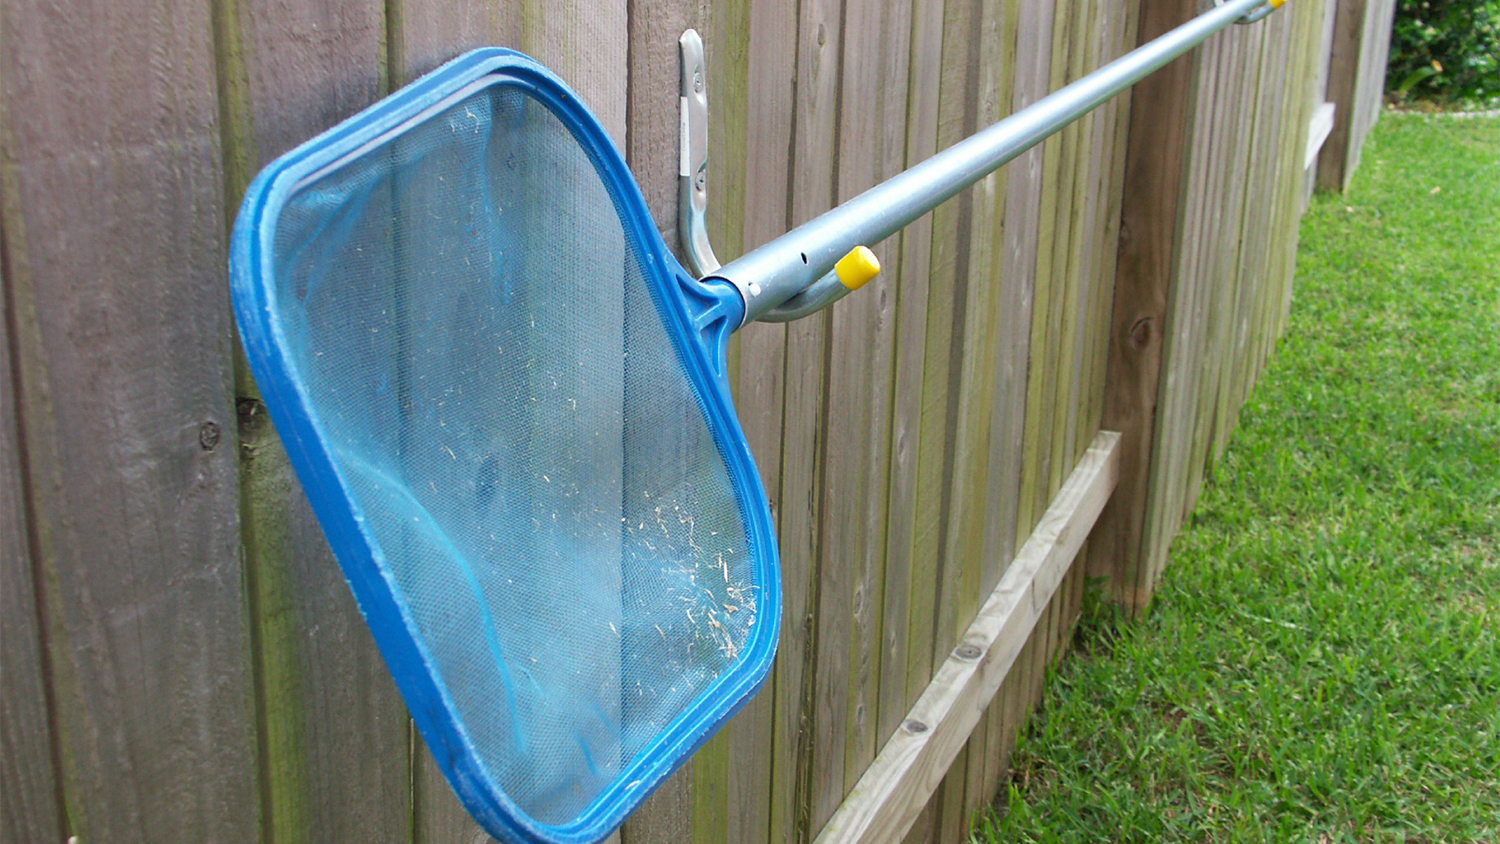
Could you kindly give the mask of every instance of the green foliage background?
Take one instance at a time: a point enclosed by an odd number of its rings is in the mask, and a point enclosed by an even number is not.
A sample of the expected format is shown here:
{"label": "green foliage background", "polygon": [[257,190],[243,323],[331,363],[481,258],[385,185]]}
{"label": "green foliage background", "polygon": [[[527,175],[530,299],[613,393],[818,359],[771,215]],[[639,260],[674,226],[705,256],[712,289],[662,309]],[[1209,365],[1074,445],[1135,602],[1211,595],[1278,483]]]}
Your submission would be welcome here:
{"label": "green foliage background", "polygon": [[1397,0],[1387,76],[1387,90],[1400,99],[1427,99],[1462,105],[1490,106],[1500,102],[1500,0]]}

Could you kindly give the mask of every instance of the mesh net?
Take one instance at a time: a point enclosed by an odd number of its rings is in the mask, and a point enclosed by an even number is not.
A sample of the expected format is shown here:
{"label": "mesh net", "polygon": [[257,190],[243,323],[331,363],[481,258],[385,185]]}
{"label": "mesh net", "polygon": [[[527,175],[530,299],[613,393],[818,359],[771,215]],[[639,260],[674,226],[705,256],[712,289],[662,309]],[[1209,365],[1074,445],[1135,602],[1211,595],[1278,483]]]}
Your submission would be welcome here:
{"label": "mesh net", "polygon": [[541,823],[558,826],[576,818],[665,727],[737,659],[758,617],[748,537],[724,461],[652,296],[616,203],[574,136],[546,106],[516,88],[498,85],[472,95],[298,186],[277,219],[272,297],[287,355],[346,484],[357,500],[387,576],[483,767],[521,809]]}

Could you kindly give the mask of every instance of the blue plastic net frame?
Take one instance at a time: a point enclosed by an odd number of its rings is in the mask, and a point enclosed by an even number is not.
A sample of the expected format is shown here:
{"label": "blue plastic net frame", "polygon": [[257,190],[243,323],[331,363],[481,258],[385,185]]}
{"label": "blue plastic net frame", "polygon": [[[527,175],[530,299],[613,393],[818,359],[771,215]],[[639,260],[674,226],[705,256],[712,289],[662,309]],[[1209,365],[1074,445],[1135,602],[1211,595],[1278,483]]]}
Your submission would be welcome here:
{"label": "blue plastic net frame", "polygon": [[[725,373],[724,343],[742,315],[743,304],[732,287],[703,285],[686,273],[664,244],[624,160],[605,130],[566,84],[540,64],[516,51],[485,48],[460,57],[284,155],[265,168],[249,186],[231,240],[230,277],[241,340],[268,411],[307,496],[415,722],[444,773],[465,807],[490,834],[508,841],[565,844],[601,841],[761,689],[772,665],[780,627],[781,593],[776,543],[766,495],[734,410]],[[288,199],[308,180],[414,127],[465,95],[492,86],[511,86],[546,107],[564,125],[588,156],[613,201],[626,237],[639,258],[657,313],[690,383],[728,473],[749,542],[762,622],[754,627],[739,657],[637,755],[571,823],[550,826],[529,815],[503,790],[480,761],[464,721],[435,673],[436,669],[369,528],[357,498],[342,475],[306,387],[290,359],[273,300],[276,223]]]}

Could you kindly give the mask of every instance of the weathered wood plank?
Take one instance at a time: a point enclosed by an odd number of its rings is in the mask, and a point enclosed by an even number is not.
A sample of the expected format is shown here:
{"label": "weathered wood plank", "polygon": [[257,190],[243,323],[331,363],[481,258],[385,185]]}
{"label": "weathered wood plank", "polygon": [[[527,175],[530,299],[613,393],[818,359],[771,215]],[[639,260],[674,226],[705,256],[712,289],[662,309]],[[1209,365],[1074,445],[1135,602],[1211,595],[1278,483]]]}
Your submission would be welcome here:
{"label": "weathered wood plank", "polygon": [[[1034,183],[1015,162],[995,176],[1001,183],[988,232],[975,234],[988,240],[992,247],[984,265],[978,266],[973,275],[992,291],[988,330],[992,335],[987,359],[982,361],[983,377],[989,380],[987,417],[987,453],[974,459],[984,464],[982,529],[970,538],[970,552],[979,559],[977,596],[991,592],[1014,553],[1016,538],[1016,490],[1020,477],[1020,430],[1024,417],[1024,374],[1029,334],[1019,323],[1017,313],[1029,314],[1030,289],[1022,289],[1030,278],[1014,266],[1016,247],[1009,228],[1028,213],[1027,204],[1034,195]],[[998,18],[997,34],[986,37],[983,62],[1002,65],[997,91],[998,113],[984,118],[993,123],[1036,99],[1028,85],[1032,61],[1029,57],[1041,51],[1032,42],[1036,30],[1024,27],[1022,3],[987,9],[987,15]],[[971,751],[980,764],[971,766],[968,796],[972,807],[988,803],[1008,762],[999,751],[1004,696],[1000,696],[975,731]],[[1019,197],[1012,194],[1019,186],[1023,193]]]}
{"label": "weathered wood plank", "polygon": [[1182,468],[1185,492],[1170,527],[1174,536],[1200,496],[1220,412],[1218,398],[1227,341],[1232,338],[1236,287],[1235,269],[1240,243],[1238,236],[1245,186],[1244,169],[1250,132],[1243,122],[1245,90],[1255,77],[1246,68],[1246,51],[1253,30],[1241,28],[1226,33],[1220,92],[1215,110],[1221,129],[1215,145],[1219,158],[1215,168],[1218,179],[1213,198],[1212,227],[1208,235],[1211,256],[1204,299],[1205,310],[1194,358],[1198,367],[1197,393],[1189,410],[1194,422]]}
{"label": "weathered wood plank", "polygon": [[[1077,123],[1047,140],[1040,199],[1036,211],[1039,218],[1034,296],[1030,326],[1030,354],[1027,372],[1021,477],[1018,490],[1018,530],[1029,530],[1040,516],[1052,492],[1052,465],[1063,461],[1055,452],[1059,421],[1066,418],[1067,408],[1059,402],[1059,369],[1067,347],[1064,328],[1066,301],[1073,284],[1068,269],[1076,171]],[[1083,55],[1077,34],[1084,10],[1074,3],[1058,3],[1054,9],[1046,87],[1050,91],[1062,87],[1075,75]],[[1045,647],[1034,644],[1024,651],[1015,696],[1010,702],[1011,733],[1025,723],[1045,670]],[[1036,635],[1040,642],[1049,638],[1050,615],[1042,614]]]}
{"label": "weathered wood plank", "polygon": [[1317,184],[1327,189],[1343,191],[1351,174],[1348,170],[1348,155],[1352,137],[1353,104],[1356,96],[1365,12],[1369,0],[1335,0],[1334,24],[1327,79],[1327,99],[1336,105],[1334,124],[1318,157]]}
{"label": "weathered wood plank", "polygon": [[[788,376],[787,427],[788,448],[799,441],[811,450],[808,460],[790,460],[783,468],[786,534],[789,542],[800,532],[794,516],[806,512],[817,574],[814,597],[812,674],[805,695],[804,759],[798,764],[806,773],[799,802],[798,836],[803,840],[816,833],[843,797],[846,753],[852,611],[849,600],[857,570],[848,543],[852,540],[833,507],[857,491],[831,488],[829,460],[838,458],[840,437],[830,430],[832,314],[825,312],[789,325],[787,355]],[[791,188],[792,224],[798,224],[836,204],[839,98],[842,66],[849,58],[844,52],[846,19],[840,2],[813,0],[800,4],[797,111],[794,133],[794,167],[798,175]],[[794,500],[805,493],[805,509]]]}
{"label": "weathered wood plank", "polygon": [[[1088,164],[1091,152],[1087,144],[1098,112],[1089,112],[1063,131],[1062,179],[1059,194],[1056,271],[1060,295],[1053,297],[1057,307],[1052,342],[1055,347],[1050,400],[1053,405],[1045,489],[1047,499],[1058,488],[1073,462],[1071,437],[1076,418],[1074,398],[1079,337],[1082,333],[1079,304],[1086,295],[1083,244],[1090,199]],[[1069,49],[1062,84],[1070,83],[1093,69],[1092,36],[1097,29],[1097,3],[1085,1],[1070,15]],[[1055,627],[1048,637],[1055,636]]]}
{"label": "weathered wood plank", "polygon": [[[591,28],[603,40],[595,60],[624,71],[623,113],[606,106],[600,116],[623,143],[627,159],[663,239],[680,256],[682,252],[677,232],[679,156],[679,38],[686,27],[703,27],[696,2],[632,3],[619,2],[599,21],[592,20],[598,9],[584,2],[569,11],[568,33]],[[635,844],[692,840],[722,841],[725,832],[727,736],[721,734],[700,751],[700,757],[685,765],[632,816],[621,830],[623,841]],[[615,80],[602,79],[599,67],[587,67],[590,84],[601,102],[616,92]],[[696,786],[700,771],[711,781],[700,796]],[[592,103],[588,92],[579,93]],[[570,48],[585,48],[576,42]]]}
{"label": "weathered wood plank", "polygon": [[[825,608],[824,593],[839,594],[848,586],[847,574],[837,557],[823,553],[823,465],[826,455],[827,312],[788,325],[786,346],[780,520],[785,594],[797,596],[784,609],[784,629],[792,635],[777,662],[777,710],[778,773],[773,773],[772,840],[806,840],[820,823],[814,816],[827,805],[836,805],[843,781],[844,735],[841,723],[847,708],[846,656],[822,644],[834,640],[847,643],[847,631]],[[831,0],[798,3],[794,43],[796,50],[791,156],[788,225],[799,224],[833,205],[841,32],[841,9]],[[791,794],[785,793],[782,780],[792,785]]]}
{"label": "weathered wood plank", "polygon": [[[1043,191],[1044,159],[1048,146],[1044,144],[1033,147],[1007,166],[1008,189],[1003,226],[1004,259],[997,262],[1000,276],[1002,309],[1001,339],[995,375],[1002,386],[996,392],[991,448],[990,527],[985,538],[985,557],[1009,563],[1014,553],[1015,537],[1032,526],[1019,524],[1024,440],[1028,410],[1028,381],[1040,230],[1038,208]],[[1055,3],[1048,1],[1018,4],[1016,29],[1013,110],[1019,110],[1050,93]],[[984,757],[986,761],[985,787],[990,793],[1006,773],[1021,714],[1021,672],[1014,672],[990,710]]]}
{"label": "weathered wood plank", "polygon": [[[1037,212],[1039,219],[1035,290],[1030,328],[1031,335],[1023,445],[1021,491],[1019,496],[1018,517],[1021,530],[1032,527],[1046,503],[1051,421],[1056,409],[1054,400],[1057,349],[1050,339],[1059,320],[1059,301],[1063,292],[1057,265],[1060,252],[1065,259],[1066,251],[1059,246],[1059,213],[1063,204],[1063,182],[1069,174],[1069,162],[1065,160],[1067,131],[1052,135],[1045,143],[1042,189]],[[1047,88],[1053,91],[1064,84],[1071,45],[1072,3],[1062,2],[1055,7]]]}
{"label": "weathered wood plank", "polygon": [[1285,33],[1287,20],[1283,18],[1266,27],[1264,67],[1262,73],[1262,89],[1256,120],[1262,128],[1258,143],[1253,178],[1256,184],[1253,212],[1248,222],[1249,231],[1246,247],[1250,260],[1248,274],[1254,287],[1253,300],[1241,342],[1246,356],[1237,379],[1238,383],[1237,405],[1243,405],[1264,361],[1262,338],[1267,327],[1268,301],[1275,286],[1270,269],[1276,208],[1274,203],[1279,142],[1283,131],[1281,100],[1287,62]]}
{"label": "weathered wood plank", "polygon": [[1241,118],[1242,133],[1246,136],[1237,169],[1240,184],[1237,189],[1240,203],[1231,245],[1235,252],[1231,267],[1229,321],[1225,336],[1220,339],[1220,357],[1215,419],[1207,460],[1213,463],[1221,455],[1235,424],[1240,407],[1238,384],[1241,373],[1248,316],[1255,290],[1253,265],[1259,256],[1252,253],[1250,244],[1254,239],[1253,224],[1258,221],[1261,187],[1258,170],[1264,155],[1264,125],[1259,118],[1266,74],[1266,27],[1253,28],[1246,38],[1245,73],[1248,82],[1241,92],[1242,105]]}
{"label": "weathered wood plank", "polygon": [[[893,731],[923,686],[910,682],[911,672],[919,669],[925,658],[929,667],[934,559],[920,554],[917,544],[926,505],[919,486],[928,304],[933,248],[933,215],[926,215],[901,232],[900,271],[901,284],[896,291],[898,314],[891,441],[890,487],[886,536],[888,584],[884,605],[886,649],[882,667],[879,731],[884,736]],[[914,0],[912,7],[912,47],[907,115],[905,164],[908,168],[933,155],[938,145],[938,111],[941,71],[943,0]]]}
{"label": "weathered wood plank", "polygon": [[[795,841],[797,819],[798,753],[801,746],[803,688],[808,685],[812,644],[808,622],[813,605],[809,593],[815,572],[810,546],[804,544],[791,554],[786,540],[787,508],[783,506],[785,447],[782,434],[788,382],[787,328],[778,324],[753,324],[740,331],[740,379],[737,406],[777,516],[783,571],[783,624],[774,674],[755,705],[769,707],[771,775],[765,801],[765,833],[749,830],[750,840]],[[746,141],[745,247],[750,249],[784,232],[790,223],[791,139],[797,111],[798,24],[797,4],[786,0],[755,0],[750,7]],[[801,523],[805,538],[808,518],[803,513],[791,521]]]}
{"label": "weathered wood plank", "polygon": [[[525,22],[535,9],[497,5],[479,0],[462,1],[434,6],[402,1],[392,6],[394,14],[387,19],[389,74],[393,86],[407,82],[470,49],[494,44],[527,50]],[[416,841],[440,844],[491,841],[461,805],[415,728],[410,728],[412,827]]]}
{"label": "weathered wood plank", "polygon": [[255,841],[261,834],[250,635],[239,552],[231,342],[225,266],[222,171],[211,20],[208,4],[117,2],[58,6],[7,5],[0,33],[0,105],[4,248],[11,338],[25,434],[33,559],[48,662],[68,828],[61,833],[99,841]]}
{"label": "weathered wood plank", "polygon": [[[748,155],[752,106],[750,86],[750,32],[753,4],[748,0],[733,0],[712,5],[703,24],[710,103],[709,225],[712,243],[723,261],[741,254],[752,226],[746,212],[752,192],[765,192],[762,185],[750,183]],[[774,688],[772,680],[694,760],[694,840],[757,844],[768,841]],[[779,363],[769,373],[758,371],[747,377],[741,369],[748,362],[743,352],[746,334],[764,326],[743,329],[732,344],[729,368],[735,386],[737,407],[758,461],[775,460],[779,450],[771,443],[759,444],[766,431],[750,429],[747,419],[765,423],[769,400],[775,403],[774,421],[780,426]],[[778,211],[770,227],[758,221],[762,229],[777,228],[758,236],[778,234],[785,215],[784,178],[771,183],[780,186]],[[774,472],[762,469],[775,508]],[[775,326],[773,342],[779,347],[784,331]],[[751,353],[759,357],[757,344],[751,344]]]}
{"label": "weathered wood plank", "polygon": [[[928,515],[921,461],[926,367],[928,309],[933,251],[934,215],[926,215],[902,231],[895,362],[889,501],[886,532],[887,587],[883,604],[886,648],[882,658],[879,735],[891,736],[922,689],[912,672],[930,677],[932,614],[936,593],[935,558],[923,555],[919,542],[926,537],[922,522]],[[939,107],[942,80],[943,0],[913,0],[905,163],[909,167],[932,155],[938,149]],[[926,841],[938,816],[934,810],[925,813],[914,825],[908,840]]]}
{"label": "weathered wood plank", "polygon": [[[886,736],[877,727],[884,637],[885,533],[888,505],[897,291],[900,280],[900,238],[872,245],[884,269],[882,274],[833,310],[831,322],[828,418],[839,421],[839,433],[829,438],[825,488],[828,527],[824,545],[849,559],[853,575],[852,591],[842,597],[849,605],[849,705],[844,719],[847,730],[842,794],[851,788]],[[844,202],[904,168],[911,5],[902,0],[882,3],[848,3],[845,8],[845,41],[861,47],[844,56],[840,101],[837,199]]]}
{"label": "weathered wood plank", "polygon": [[[240,425],[240,486],[243,544],[256,631],[255,650],[262,729],[262,778],[269,833],[276,841],[310,841],[325,836],[363,840],[402,840],[410,835],[409,731],[406,711],[270,423],[242,353],[236,353],[236,402]],[[241,2],[219,10],[216,20],[229,225],[250,177],[274,157],[374,101],[385,91],[387,75],[383,4],[368,0],[338,4]],[[318,41],[298,37],[309,30],[324,34]]]}
{"label": "weathered wood plank", "polygon": [[[676,2],[632,5],[629,16],[628,159],[664,240],[682,255],[678,234],[678,115],[679,79],[678,38],[687,27],[706,29],[705,16],[697,3]],[[627,823],[624,837],[631,842],[679,841],[689,837],[705,844],[727,840],[729,817],[730,734],[726,731],[713,738],[686,766]],[[734,184],[716,184],[711,196],[731,208]],[[734,160],[722,155],[712,160],[716,167]],[[722,108],[722,104],[710,110],[712,116]]]}
{"label": "weathered wood plank", "polygon": [[[929,565],[929,580],[913,592],[907,674],[908,693],[914,699],[924,689],[955,638],[964,562],[952,556],[948,535],[952,505],[959,383],[964,339],[964,298],[967,287],[975,189],[968,189],[935,210],[933,220],[923,370],[914,561]],[[979,21],[980,0],[947,0],[943,7],[941,54],[939,68],[937,147],[943,150],[975,131],[978,47],[974,33]],[[933,840],[951,840],[963,816],[966,758],[955,763],[943,793],[934,801]]]}
{"label": "weathered wood plank", "polygon": [[[44,647],[40,639],[42,626],[35,588],[22,443],[19,427],[18,373],[11,358],[9,294],[3,255],[0,251],[0,618],[5,619],[5,634],[0,639],[0,730],[0,835],[7,841],[62,841],[65,821],[53,751],[55,739],[50,719]],[[5,247],[4,227],[0,223],[0,250]]]}
{"label": "weathered wood plank", "polygon": [[[986,568],[998,572],[999,560],[989,565],[984,557],[990,470],[990,444],[994,397],[999,386],[994,376],[1001,318],[1001,286],[992,282],[993,273],[1003,262],[1003,223],[1008,183],[1001,172],[992,173],[973,186],[967,232],[968,252],[960,279],[961,324],[955,325],[954,351],[958,392],[953,403],[953,459],[949,481],[951,492],[943,555],[949,562],[949,598],[944,602],[937,631],[941,645],[956,640],[977,611],[985,593]],[[974,39],[971,49],[973,96],[971,132],[993,124],[1010,111],[1015,61],[1010,51],[1015,39],[1005,4],[988,0],[977,5],[969,37]],[[974,812],[988,802],[982,783],[989,762],[984,755],[987,723],[981,720],[972,732],[972,744],[966,769],[959,832],[965,831]]]}
{"label": "weathered wood plank", "polygon": [[1379,116],[1394,10],[1394,0],[1337,0],[1326,93],[1327,100],[1337,104],[1333,127],[1318,159],[1317,182],[1320,187],[1340,191],[1346,190],[1358,164],[1367,135]]}
{"label": "weathered wood plank", "polygon": [[1212,216],[1215,212],[1221,123],[1212,107],[1223,71],[1223,39],[1213,38],[1199,48],[1199,81],[1191,133],[1187,185],[1187,209],[1178,236],[1180,244],[1172,290],[1167,304],[1166,334],[1162,355],[1162,385],[1151,472],[1152,486],[1148,494],[1141,583],[1153,587],[1170,537],[1175,512],[1179,512],[1185,489],[1184,464],[1194,422],[1190,410],[1199,375],[1197,348],[1206,332],[1200,329],[1205,312],[1204,300],[1211,282]]}
{"label": "weathered wood plank", "polygon": [[[1136,609],[1149,602],[1151,586],[1142,582],[1142,542],[1162,351],[1162,336],[1173,269],[1187,125],[1194,82],[1191,57],[1181,57],[1134,86],[1125,167],[1125,185],[1120,230],[1103,426],[1122,433],[1120,491],[1101,516],[1100,552],[1092,558],[1094,576],[1108,577],[1114,599]],[[1188,0],[1141,0],[1137,43],[1144,43],[1193,16],[1198,7]]]}
{"label": "weathered wood plank", "polygon": [[[404,84],[469,50],[489,46],[505,46],[525,51],[533,49],[536,41],[526,42],[526,22],[537,13],[535,5],[494,3],[490,0],[447,0],[442,3],[426,3],[415,0],[395,0],[388,6],[394,13],[385,20],[391,89]],[[571,85],[576,81],[565,77]]]}
{"label": "weathered wood plank", "polygon": [[818,840],[822,842],[886,842],[903,835],[976,725],[986,702],[992,699],[1049,602],[1115,485],[1118,469],[1117,434],[1101,432],[1070,476],[950,657],[946,659],[896,735],[887,743]]}

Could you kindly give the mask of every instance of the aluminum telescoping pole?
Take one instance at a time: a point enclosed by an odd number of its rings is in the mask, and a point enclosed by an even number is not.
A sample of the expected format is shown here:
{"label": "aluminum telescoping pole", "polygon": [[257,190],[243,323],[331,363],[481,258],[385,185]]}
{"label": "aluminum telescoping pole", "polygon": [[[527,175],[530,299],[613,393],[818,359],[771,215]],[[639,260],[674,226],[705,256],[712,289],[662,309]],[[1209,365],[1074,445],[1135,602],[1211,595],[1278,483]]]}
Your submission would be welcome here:
{"label": "aluminum telescoping pole", "polygon": [[1230,0],[979,132],[735,260],[708,276],[732,282],[747,303],[743,324],[753,321],[829,274],[839,260],[856,247],[878,243],[1115,95],[1254,10],[1267,5],[1267,0]]}

